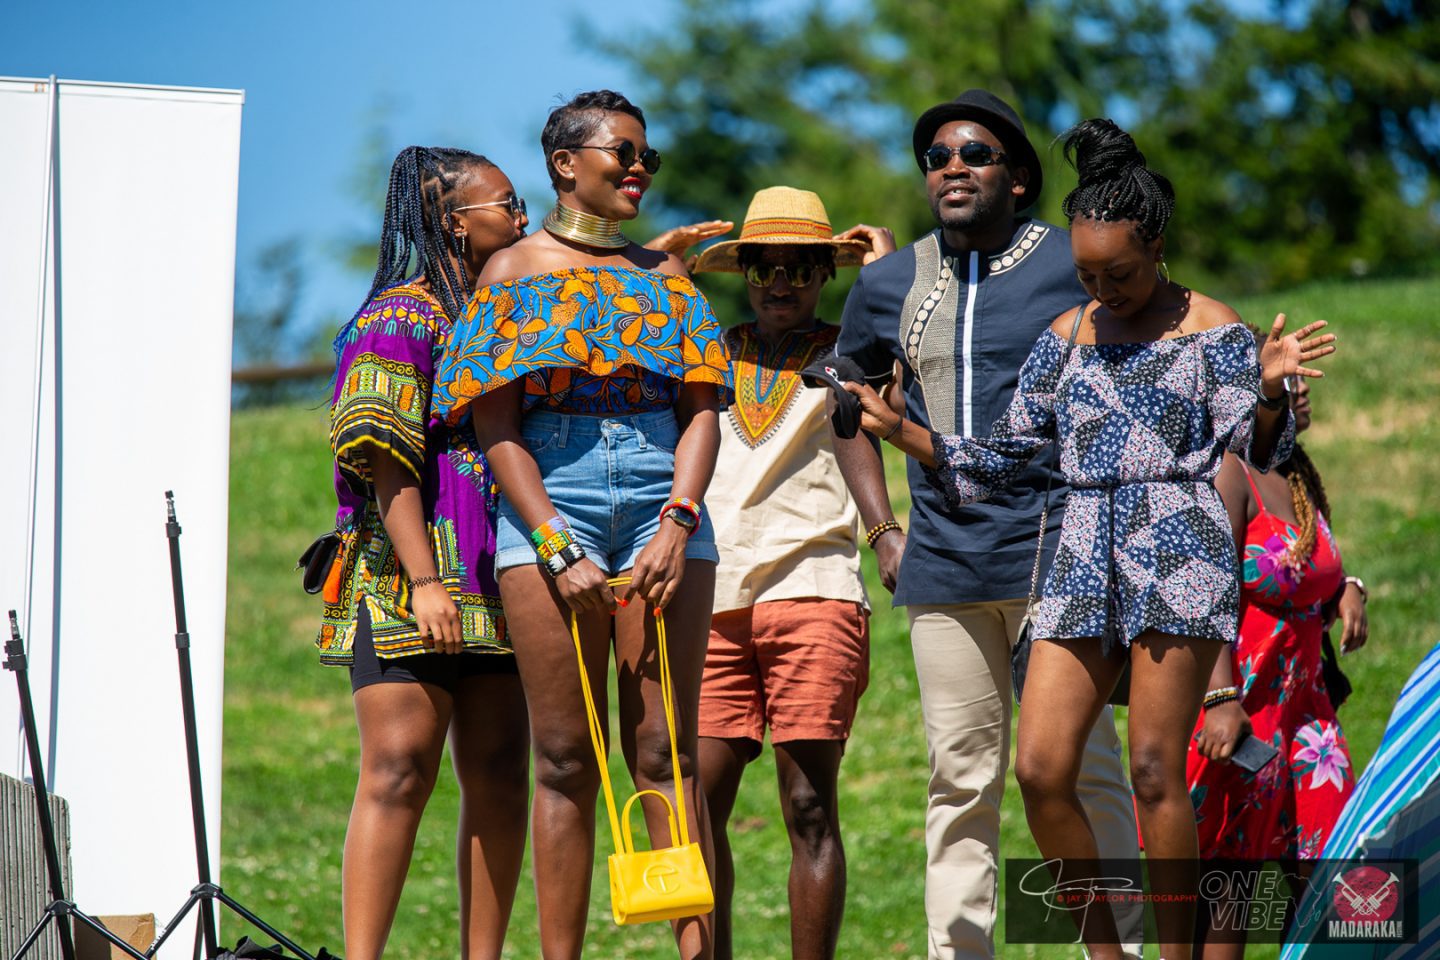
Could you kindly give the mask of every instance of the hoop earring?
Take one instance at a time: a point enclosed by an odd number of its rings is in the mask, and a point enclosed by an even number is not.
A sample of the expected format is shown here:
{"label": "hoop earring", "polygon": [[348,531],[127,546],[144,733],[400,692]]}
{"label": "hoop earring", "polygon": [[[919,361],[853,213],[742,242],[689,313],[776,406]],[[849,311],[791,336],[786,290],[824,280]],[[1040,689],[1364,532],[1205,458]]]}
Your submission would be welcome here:
{"label": "hoop earring", "polygon": [[1166,261],[1162,258],[1157,265],[1157,275],[1167,284],[1171,282],[1170,274]]}

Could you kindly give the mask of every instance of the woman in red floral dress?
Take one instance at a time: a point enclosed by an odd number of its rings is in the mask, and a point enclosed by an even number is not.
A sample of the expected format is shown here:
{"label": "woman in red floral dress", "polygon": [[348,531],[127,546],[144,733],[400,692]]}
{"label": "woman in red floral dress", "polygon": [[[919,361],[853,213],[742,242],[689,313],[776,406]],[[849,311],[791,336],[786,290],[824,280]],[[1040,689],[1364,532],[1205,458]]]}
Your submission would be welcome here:
{"label": "woman in red floral dress", "polygon": [[[1318,473],[1298,443],[1290,460],[1266,475],[1227,454],[1216,483],[1230,514],[1240,552],[1242,592],[1239,635],[1228,656],[1219,657],[1187,762],[1187,780],[1195,808],[1201,858],[1307,860],[1318,856],[1356,782],[1349,752],[1322,676],[1322,635],[1337,617],[1343,621],[1342,649],[1348,652],[1364,644],[1367,634],[1364,587],[1357,578],[1345,576],[1338,548],[1325,517],[1329,507]],[[1253,775],[1228,762],[1244,734],[1249,733],[1278,750],[1278,757]],[[1297,433],[1310,425],[1308,385],[1301,384],[1293,395]],[[1208,958],[1243,955],[1244,943],[1215,943],[1212,935],[1203,955]]]}

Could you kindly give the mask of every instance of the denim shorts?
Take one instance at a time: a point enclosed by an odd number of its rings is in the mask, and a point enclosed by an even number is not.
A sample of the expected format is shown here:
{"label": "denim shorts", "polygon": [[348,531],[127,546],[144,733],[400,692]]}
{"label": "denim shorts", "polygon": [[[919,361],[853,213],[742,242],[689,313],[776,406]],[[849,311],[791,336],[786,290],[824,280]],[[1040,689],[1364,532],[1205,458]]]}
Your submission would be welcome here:
{"label": "denim shorts", "polygon": [[[612,576],[631,568],[640,552],[659,531],[659,512],[670,497],[674,473],[674,455],[680,432],[673,412],[666,410],[622,416],[589,416],[533,411],[525,415],[520,432],[537,463],[547,494],[590,559]],[[502,492],[497,525],[496,571],[540,562],[529,537],[530,530]],[[713,527],[706,512],[699,527],[688,539],[685,557],[719,563]]]}

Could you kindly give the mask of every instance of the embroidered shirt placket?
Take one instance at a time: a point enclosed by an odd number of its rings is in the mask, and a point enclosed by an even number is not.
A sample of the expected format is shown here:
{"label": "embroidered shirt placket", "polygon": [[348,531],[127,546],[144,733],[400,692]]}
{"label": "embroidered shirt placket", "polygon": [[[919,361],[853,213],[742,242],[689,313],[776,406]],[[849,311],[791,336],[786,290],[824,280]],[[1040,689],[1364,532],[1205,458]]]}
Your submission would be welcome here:
{"label": "embroidered shirt placket", "polygon": [[973,436],[972,412],[973,408],[972,399],[973,374],[972,369],[972,346],[975,306],[978,288],[979,253],[972,250],[969,256],[969,266],[962,346],[963,386],[962,408],[963,436],[968,437]]}

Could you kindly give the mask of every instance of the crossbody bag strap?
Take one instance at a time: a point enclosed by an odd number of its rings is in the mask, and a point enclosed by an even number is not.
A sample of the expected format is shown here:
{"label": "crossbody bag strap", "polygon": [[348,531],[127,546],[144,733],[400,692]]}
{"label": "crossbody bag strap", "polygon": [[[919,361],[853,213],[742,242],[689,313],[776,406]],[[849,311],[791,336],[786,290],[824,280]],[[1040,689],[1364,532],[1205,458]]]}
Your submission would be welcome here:
{"label": "crossbody bag strap", "polygon": [[[1050,502],[1050,495],[1053,485],[1054,469],[1047,473],[1047,479],[1029,593],[1027,601],[1027,609],[1035,604],[1037,598],[1040,567],[1042,558],[1045,535],[1048,524],[1048,514]],[[1083,305],[1077,311],[1065,350],[1060,361],[1056,384],[1056,400],[1054,405],[1058,408],[1058,397],[1060,382],[1072,351],[1084,314]],[[1060,449],[1058,439],[1058,409],[1054,413],[1054,426],[1052,438],[1056,454],[1056,465],[1055,469],[1059,469]]]}
{"label": "crossbody bag strap", "polygon": [[[572,611],[571,626],[592,745],[595,753],[615,845],[618,852],[625,853],[633,852],[633,843],[627,843],[628,825],[623,829],[616,805],[608,769],[603,730],[588,679],[579,632],[577,615]],[[663,612],[657,610],[655,614],[662,699],[670,741],[675,799],[674,812],[678,827],[679,843],[682,847],[690,842],[678,753],[672,685],[668,654],[668,640]],[[629,577],[611,579],[608,583],[612,588],[631,582]]]}
{"label": "crossbody bag strap", "polygon": [[589,733],[596,759],[615,846],[618,852],[627,852],[624,841],[609,774],[603,732],[588,679],[579,632],[577,614],[572,610],[571,619],[571,630],[577,657],[581,686],[588,722]]}

